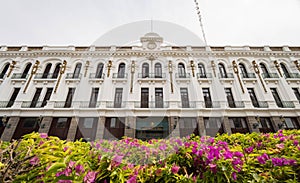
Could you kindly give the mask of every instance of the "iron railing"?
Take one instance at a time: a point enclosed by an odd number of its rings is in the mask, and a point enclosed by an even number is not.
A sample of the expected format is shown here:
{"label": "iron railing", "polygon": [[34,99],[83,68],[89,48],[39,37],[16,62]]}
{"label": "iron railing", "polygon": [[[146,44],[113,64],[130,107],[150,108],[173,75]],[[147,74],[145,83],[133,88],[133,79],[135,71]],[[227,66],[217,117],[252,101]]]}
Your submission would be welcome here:
{"label": "iron railing", "polygon": [[51,73],[45,73],[47,74],[41,73],[36,73],[34,78],[37,79],[57,79],[58,75]]}
{"label": "iron railing", "polygon": [[113,73],[113,78],[116,79],[123,79],[128,77],[128,74],[126,73]]}
{"label": "iron railing", "polygon": [[276,73],[262,73],[262,77],[265,78],[279,78],[279,75]]}
{"label": "iron railing", "polygon": [[229,73],[223,74],[219,73],[218,76],[219,74],[219,78],[234,78],[234,77],[233,73]]}
{"label": "iron railing", "polygon": [[13,79],[26,79],[29,75],[30,74],[17,73],[13,73],[12,78]]}
{"label": "iron railing", "polygon": [[138,78],[166,78],[166,74],[164,73],[138,73]]}
{"label": "iron railing", "polygon": [[90,79],[104,79],[105,75],[104,73],[102,74],[95,73],[91,73],[89,76]]}
{"label": "iron railing", "polygon": [[201,78],[212,78],[212,74],[210,73],[204,73],[206,74],[201,73],[197,73],[197,77],[198,79]]}
{"label": "iron railing", "polygon": [[257,108],[268,108],[269,106],[268,107],[268,102],[264,101],[252,101],[253,106]]}
{"label": "iron railing", "polygon": [[135,101],[134,103],[134,107],[137,108],[169,108],[169,101],[147,101],[143,102],[139,101]]}
{"label": "iron railing", "polygon": [[248,74],[244,73],[246,74],[241,73],[242,78],[256,78],[256,77],[255,73],[246,73]]}
{"label": "iron railing", "polygon": [[66,78],[67,79],[80,79],[82,75],[83,74],[81,74],[67,73]]}
{"label": "iron railing", "polygon": [[245,106],[244,101],[228,101],[228,106],[231,108],[244,108]]}
{"label": "iron railing", "polygon": [[175,76],[177,78],[190,78],[190,73],[176,73]]}

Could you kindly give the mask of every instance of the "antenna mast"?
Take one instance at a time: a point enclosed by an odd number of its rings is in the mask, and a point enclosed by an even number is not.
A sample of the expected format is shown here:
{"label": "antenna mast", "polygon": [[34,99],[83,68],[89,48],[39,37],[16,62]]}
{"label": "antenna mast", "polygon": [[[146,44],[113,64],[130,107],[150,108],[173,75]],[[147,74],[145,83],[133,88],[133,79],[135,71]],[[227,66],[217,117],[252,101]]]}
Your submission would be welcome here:
{"label": "antenna mast", "polygon": [[202,31],[202,35],[206,46],[207,46],[207,42],[206,38],[203,24],[202,19],[202,18],[198,2],[196,1],[198,0],[194,0],[196,7],[196,9],[200,25]]}

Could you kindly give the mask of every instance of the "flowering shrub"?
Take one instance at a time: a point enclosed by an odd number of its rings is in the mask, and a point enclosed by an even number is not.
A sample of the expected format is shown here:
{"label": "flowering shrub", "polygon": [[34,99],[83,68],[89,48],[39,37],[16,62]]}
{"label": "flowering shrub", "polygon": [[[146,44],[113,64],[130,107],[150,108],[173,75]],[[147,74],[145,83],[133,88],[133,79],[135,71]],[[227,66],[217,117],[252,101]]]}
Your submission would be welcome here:
{"label": "flowering shrub", "polygon": [[274,134],[260,134],[254,133],[245,135],[241,134],[222,135],[215,138],[194,136],[183,138],[176,138],[144,141],[131,138],[126,138],[116,141],[101,140],[89,143],[79,141],[73,142],[60,140],[56,137],[49,137],[45,134],[32,133],[24,136],[22,140],[11,142],[0,142],[1,151],[0,160],[0,182],[57,182],[61,183],[78,182],[90,183],[95,182],[125,182],[129,183],[142,182],[300,182],[300,131],[294,130],[292,131],[280,131]]}

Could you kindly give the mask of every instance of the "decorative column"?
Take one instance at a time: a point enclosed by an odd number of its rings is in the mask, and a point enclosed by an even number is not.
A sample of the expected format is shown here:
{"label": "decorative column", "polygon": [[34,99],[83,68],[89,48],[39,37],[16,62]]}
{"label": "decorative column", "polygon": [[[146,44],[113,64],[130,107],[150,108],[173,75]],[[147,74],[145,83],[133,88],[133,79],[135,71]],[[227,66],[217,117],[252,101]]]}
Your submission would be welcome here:
{"label": "decorative column", "polygon": [[170,60],[168,65],[169,69],[170,79],[171,93],[174,93],[173,85],[173,81],[172,76],[173,70],[172,66],[173,68],[172,63],[172,61]]}
{"label": "decorative column", "polygon": [[96,134],[96,138],[95,138],[96,140],[103,139],[104,139],[105,122],[105,117],[101,116],[100,118],[99,116],[98,122]]}
{"label": "decorative column", "polygon": [[214,75],[214,77],[216,77],[216,73],[215,68],[216,67],[214,61],[211,61],[211,65]]}
{"label": "decorative column", "polygon": [[201,116],[197,117],[198,129],[200,137],[201,136],[206,136],[206,131],[204,122],[204,118],[202,116],[200,117]]}
{"label": "decorative column", "polygon": [[253,59],[252,64],[254,68],[255,73],[257,74],[259,78],[265,92],[267,92],[266,86],[265,86],[262,78],[260,74],[260,71],[257,64],[255,60],[254,61]]}
{"label": "decorative column", "polygon": [[260,132],[258,126],[259,128],[260,118],[257,116],[258,117],[250,116],[249,115],[248,120],[249,128],[250,132],[254,132],[258,133]]}
{"label": "decorative column", "polygon": [[107,66],[108,70],[107,73],[107,77],[111,76],[110,75],[110,73],[112,65],[112,61],[110,60],[109,59]]}
{"label": "decorative column", "polygon": [[10,69],[7,75],[8,78],[10,76],[12,72],[15,67],[16,63],[16,61],[12,61],[12,63],[10,65]]}
{"label": "decorative column", "polygon": [[283,76],[280,69],[280,66],[277,60],[276,61],[275,59],[274,64],[281,77]]}
{"label": "decorative column", "polygon": [[34,74],[36,74],[38,67],[40,63],[37,59],[33,67],[29,78],[27,82],[23,91],[23,93],[26,93],[26,91],[31,81]]}
{"label": "decorative column", "polygon": [[294,63],[299,71],[300,71],[300,65],[297,59],[296,61],[295,59]]}
{"label": "decorative column", "polygon": [[86,61],[85,66],[84,78],[85,76],[86,78],[87,73],[90,63],[90,61]]}
{"label": "decorative column", "polygon": [[136,117],[128,117],[124,120],[126,120],[125,123],[126,124],[125,127],[124,136],[130,137],[133,138],[135,137],[136,121]]}
{"label": "decorative column", "polygon": [[43,117],[41,123],[40,127],[38,132],[41,133],[48,133],[50,129],[52,121],[53,118],[51,117]]}
{"label": "decorative column", "polygon": [[64,60],[62,65],[61,66],[59,75],[54,91],[55,94],[57,90],[60,82],[61,80],[62,75],[65,73],[67,62],[68,61]]}
{"label": "decorative column", "polygon": [[192,61],[191,59],[190,64],[192,71],[192,76],[195,77],[195,65],[193,59]]}
{"label": "decorative column", "polygon": [[131,66],[131,76],[130,89],[130,93],[134,92],[133,91],[133,79],[135,71],[135,61],[132,61]]}
{"label": "decorative column", "polygon": [[224,116],[223,120],[223,124],[224,130],[227,134],[231,135],[232,134],[231,129],[231,128],[228,116]]}
{"label": "decorative column", "polygon": [[78,124],[79,118],[77,117],[72,117],[71,122],[68,133],[67,138],[67,140],[72,141],[74,141],[76,134],[76,132]]}
{"label": "decorative column", "polygon": [[245,91],[240,77],[237,63],[235,62],[237,61],[234,61],[232,62],[234,73],[237,75],[239,83],[243,93],[245,93]]}
{"label": "decorative column", "polygon": [[3,133],[1,137],[1,140],[5,141],[9,141],[11,140],[16,129],[20,118],[18,117],[9,117],[9,121],[8,121]]}

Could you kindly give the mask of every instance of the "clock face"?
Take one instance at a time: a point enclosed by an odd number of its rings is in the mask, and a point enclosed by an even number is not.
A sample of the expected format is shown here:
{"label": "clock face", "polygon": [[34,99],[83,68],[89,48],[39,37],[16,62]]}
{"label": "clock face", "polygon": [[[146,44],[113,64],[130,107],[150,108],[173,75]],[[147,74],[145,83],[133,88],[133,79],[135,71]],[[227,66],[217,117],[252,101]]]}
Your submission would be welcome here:
{"label": "clock face", "polygon": [[148,42],[147,48],[150,49],[155,49],[157,47],[156,43],[152,42],[150,42],[149,44]]}

